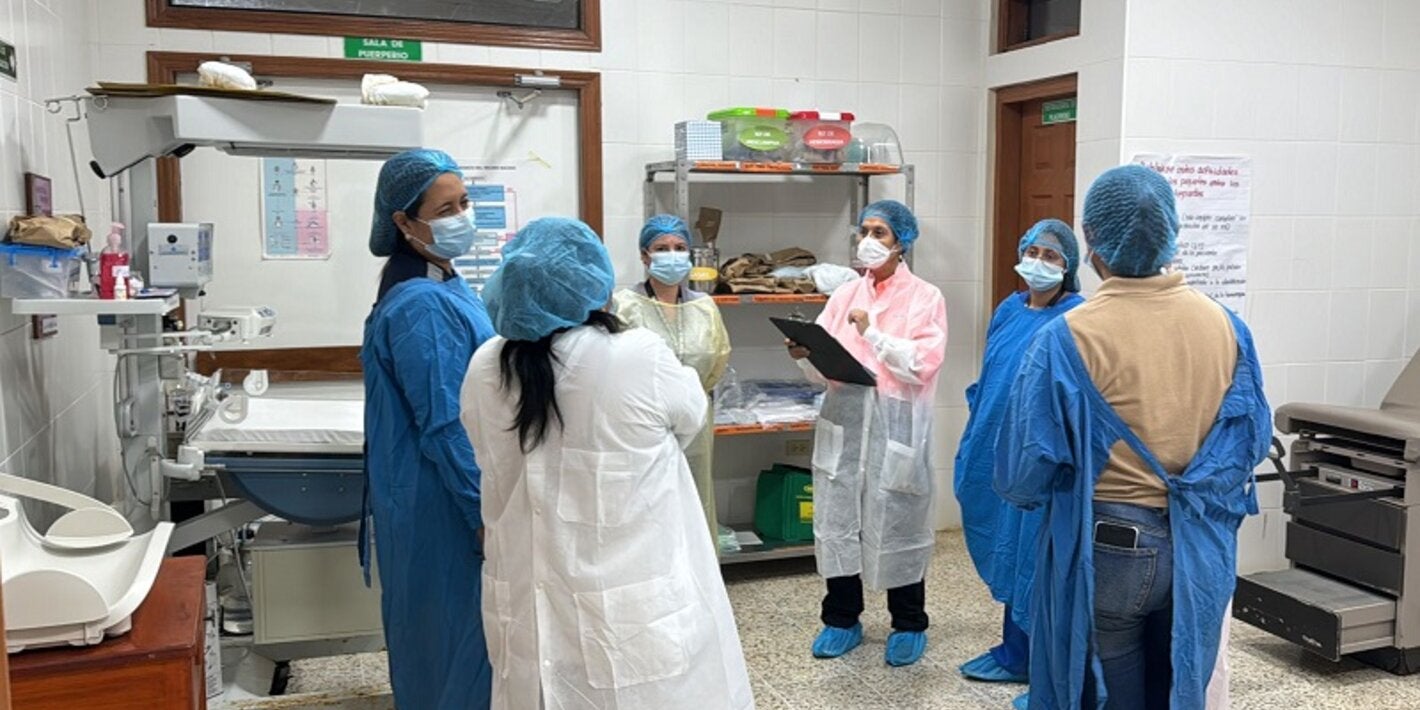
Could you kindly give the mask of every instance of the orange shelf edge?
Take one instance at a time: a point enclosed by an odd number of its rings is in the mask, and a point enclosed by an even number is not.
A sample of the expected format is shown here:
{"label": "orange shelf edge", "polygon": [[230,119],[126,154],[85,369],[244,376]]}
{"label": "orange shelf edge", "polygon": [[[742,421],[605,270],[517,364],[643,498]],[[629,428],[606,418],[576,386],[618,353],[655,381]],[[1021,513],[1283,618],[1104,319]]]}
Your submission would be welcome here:
{"label": "orange shelf edge", "polygon": [[814,427],[814,422],[796,422],[791,424],[753,425],[716,425],[714,432],[716,436],[739,436],[778,433],[791,433],[812,431]]}

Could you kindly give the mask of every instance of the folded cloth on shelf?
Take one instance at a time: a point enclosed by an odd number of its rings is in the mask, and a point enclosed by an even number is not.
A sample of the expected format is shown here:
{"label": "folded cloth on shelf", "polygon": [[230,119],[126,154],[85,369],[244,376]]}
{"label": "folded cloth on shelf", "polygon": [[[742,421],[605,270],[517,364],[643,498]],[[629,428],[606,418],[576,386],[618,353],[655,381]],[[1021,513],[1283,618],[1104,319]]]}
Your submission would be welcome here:
{"label": "folded cloth on shelf", "polygon": [[814,280],[807,278],[779,278],[776,284],[776,292],[780,293],[801,294],[811,294],[816,292],[816,286]]}
{"label": "folded cloth on shelf", "polygon": [[814,281],[817,292],[830,295],[840,287],[861,277],[858,272],[848,267],[832,264],[824,263],[805,268],[806,275]]}
{"label": "folded cloth on shelf", "polygon": [[791,266],[806,267],[814,265],[817,261],[815,255],[810,251],[797,247],[792,247],[767,254],[767,261],[774,266]]}
{"label": "folded cloth on shelf", "polygon": [[764,255],[747,253],[730,259],[721,267],[720,271],[723,279],[727,281],[731,281],[736,279],[769,276],[773,270],[772,266],[766,261]]}
{"label": "folded cloth on shelf", "polygon": [[766,254],[747,253],[729,260],[720,268],[721,278],[720,291],[737,294],[748,293],[771,294],[807,294],[816,292],[815,282],[804,273],[804,269],[817,263],[816,257],[810,251],[797,247],[793,247]]}
{"label": "folded cloth on shelf", "polygon": [[776,292],[777,280],[770,277],[747,277],[727,280],[725,284],[731,294],[772,294]]}

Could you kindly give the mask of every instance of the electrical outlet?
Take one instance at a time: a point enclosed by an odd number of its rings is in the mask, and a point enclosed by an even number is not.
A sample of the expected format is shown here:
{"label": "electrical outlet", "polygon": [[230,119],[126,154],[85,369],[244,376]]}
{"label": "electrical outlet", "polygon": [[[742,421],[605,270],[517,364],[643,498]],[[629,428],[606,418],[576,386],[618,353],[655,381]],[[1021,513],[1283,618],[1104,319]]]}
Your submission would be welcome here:
{"label": "electrical outlet", "polygon": [[785,456],[807,456],[811,455],[813,446],[812,440],[806,439],[794,439],[786,442],[785,447]]}

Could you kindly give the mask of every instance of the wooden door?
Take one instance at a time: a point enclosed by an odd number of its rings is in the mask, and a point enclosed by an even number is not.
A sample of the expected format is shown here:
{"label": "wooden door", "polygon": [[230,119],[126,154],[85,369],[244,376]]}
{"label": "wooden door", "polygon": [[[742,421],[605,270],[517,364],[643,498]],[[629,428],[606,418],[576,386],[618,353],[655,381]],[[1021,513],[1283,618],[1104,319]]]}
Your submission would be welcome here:
{"label": "wooden door", "polygon": [[1043,106],[1048,102],[1075,96],[1075,76],[998,91],[995,219],[992,240],[991,308],[1013,292],[1026,287],[1014,272],[1019,238],[1040,219],[1056,218],[1074,226],[1076,123],[1072,120],[1046,124],[1043,118]]}

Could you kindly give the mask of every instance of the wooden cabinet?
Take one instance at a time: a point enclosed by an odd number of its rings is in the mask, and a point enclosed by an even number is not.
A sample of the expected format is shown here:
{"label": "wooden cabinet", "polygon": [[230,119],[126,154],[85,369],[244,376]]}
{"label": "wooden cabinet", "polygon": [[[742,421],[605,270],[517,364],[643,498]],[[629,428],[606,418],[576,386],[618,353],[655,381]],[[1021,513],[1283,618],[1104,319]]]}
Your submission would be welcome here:
{"label": "wooden cabinet", "polygon": [[9,656],[12,705],[18,710],[71,710],[75,708],[125,710],[206,709],[204,658],[204,589],[205,561],[200,556],[164,559],[152,591],[133,617],[132,631],[94,646],[32,650]]}

